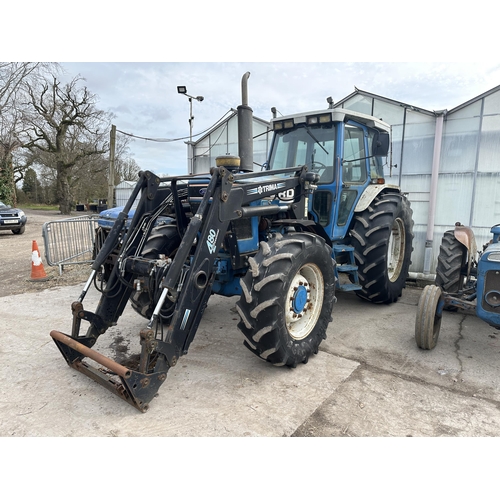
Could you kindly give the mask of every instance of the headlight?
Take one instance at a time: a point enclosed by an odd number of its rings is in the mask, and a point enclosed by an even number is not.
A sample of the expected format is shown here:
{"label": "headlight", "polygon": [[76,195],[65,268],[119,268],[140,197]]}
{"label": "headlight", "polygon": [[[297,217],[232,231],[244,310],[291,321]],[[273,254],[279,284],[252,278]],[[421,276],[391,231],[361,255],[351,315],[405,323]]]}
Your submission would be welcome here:
{"label": "headlight", "polygon": [[21,210],[19,211],[18,212],[18,216],[20,217],[24,217],[25,215],[25,213]]}
{"label": "headlight", "polygon": [[310,125],[315,125],[320,124],[329,123],[332,121],[332,117],[330,113],[325,114],[306,117],[307,124]]}
{"label": "headlight", "polygon": [[489,254],[488,252],[487,259],[489,261],[500,262],[500,252],[490,252]]}

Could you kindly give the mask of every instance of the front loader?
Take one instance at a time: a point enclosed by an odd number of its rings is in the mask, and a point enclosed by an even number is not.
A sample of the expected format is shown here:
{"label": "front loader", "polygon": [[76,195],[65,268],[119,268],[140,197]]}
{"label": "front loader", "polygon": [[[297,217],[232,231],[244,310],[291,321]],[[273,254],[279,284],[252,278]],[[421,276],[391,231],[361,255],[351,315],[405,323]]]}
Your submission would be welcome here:
{"label": "front loader", "polygon": [[[70,366],[84,373],[144,413],[179,357],[187,354],[211,295],[240,296],[236,304],[246,348],[272,365],[295,367],[317,353],[331,319],[336,289],[356,292],[361,298],[386,305],[399,299],[411,264],[412,223],[410,204],[398,187],[384,184],[381,159],[388,156],[390,126],[375,118],[341,109],[334,109],[273,119],[274,136],[268,161],[260,172],[253,172],[251,111],[246,101],[248,72],[242,79],[242,105],[238,107],[239,156],[221,156],[208,174],[162,177],[143,171],[132,195],[110,231],[96,239],[100,247],[92,266],[92,272],[78,300],[72,304],[73,322],[71,336],[53,330],[50,334]],[[92,349],[101,334],[117,323],[128,302],[147,322],[139,334],[140,350],[135,364],[122,365]],[[102,292],[96,312],[86,311],[82,303],[92,283]],[[131,221],[126,217],[138,197],[139,201]],[[85,332],[80,331],[82,319],[89,324]]]}

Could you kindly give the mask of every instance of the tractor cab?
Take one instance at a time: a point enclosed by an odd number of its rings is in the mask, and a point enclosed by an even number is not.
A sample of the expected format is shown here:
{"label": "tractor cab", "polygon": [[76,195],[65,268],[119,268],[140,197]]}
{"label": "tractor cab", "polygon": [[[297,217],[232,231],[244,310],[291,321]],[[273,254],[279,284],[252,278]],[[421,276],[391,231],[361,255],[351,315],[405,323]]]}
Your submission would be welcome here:
{"label": "tractor cab", "polygon": [[388,154],[390,125],[370,116],[355,112],[341,109],[330,109],[316,112],[298,114],[272,119],[274,135],[268,161],[268,169],[276,170],[304,165],[319,175],[318,187],[310,200],[310,216],[321,225],[332,241],[339,241],[345,237],[354,213],[354,208],[369,185],[376,184],[384,184],[383,165]]}

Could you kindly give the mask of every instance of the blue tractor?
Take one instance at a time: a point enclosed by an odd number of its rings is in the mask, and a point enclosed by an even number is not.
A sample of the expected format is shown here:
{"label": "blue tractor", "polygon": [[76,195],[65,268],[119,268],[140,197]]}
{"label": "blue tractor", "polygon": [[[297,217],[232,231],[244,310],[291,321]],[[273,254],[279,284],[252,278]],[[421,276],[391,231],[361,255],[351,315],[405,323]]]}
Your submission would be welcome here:
{"label": "blue tractor", "polygon": [[437,345],[444,310],[456,311],[458,310],[474,312],[479,318],[491,326],[500,329],[500,226],[496,225],[491,228],[492,238],[479,253],[472,229],[457,222],[454,229],[444,232],[437,263],[435,284],[425,286],[419,299],[415,328],[415,339],[418,347],[425,350],[431,350]]}
{"label": "blue tractor", "polygon": [[[272,119],[273,137],[268,159],[260,172],[254,172],[252,142],[252,111],[247,102],[247,72],[242,79],[242,105],[238,107],[239,156],[219,156],[210,173],[161,178],[150,172],[142,172],[131,198],[101,242],[89,278],[77,302],[73,302],[73,329],[70,336],[54,330],[51,335],[69,364],[109,389],[143,412],[170,370],[189,349],[211,294],[240,297],[236,304],[245,346],[258,357],[274,365],[295,367],[317,353],[331,319],[336,289],[350,291],[373,303],[391,304],[400,297],[408,275],[413,241],[411,204],[399,187],[385,183],[383,169],[390,147],[390,126],[377,118],[338,107]],[[121,365],[91,349],[100,335],[117,322],[129,300],[138,313],[149,321],[140,333],[141,350],[137,366]],[[82,302],[93,281],[102,294],[95,313],[86,312]],[[94,368],[85,357],[107,368],[107,375]],[[138,203],[131,221],[126,216],[137,198]],[[81,319],[91,323],[85,333],[80,332]]]}

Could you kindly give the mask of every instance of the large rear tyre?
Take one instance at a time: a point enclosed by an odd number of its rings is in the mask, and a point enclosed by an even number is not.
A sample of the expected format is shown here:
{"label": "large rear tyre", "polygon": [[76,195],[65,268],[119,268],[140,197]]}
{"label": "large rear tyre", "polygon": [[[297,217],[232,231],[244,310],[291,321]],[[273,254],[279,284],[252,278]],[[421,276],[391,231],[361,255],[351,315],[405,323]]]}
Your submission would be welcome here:
{"label": "large rear tyre", "polygon": [[399,193],[393,192],[383,192],[377,196],[366,210],[356,215],[353,228],[350,233],[361,286],[362,290],[356,292],[358,296],[375,303],[391,303],[397,301],[406,285],[411,259],[413,235],[413,227],[412,212],[409,201]]}
{"label": "large rear tyre", "polygon": [[[173,259],[181,241],[176,225],[160,225],[153,229],[150,236],[143,249],[141,256],[147,259],[157,259],[162,255]],[[155,286],[153,289],[148,289],[133,293],[130,300],[133,309],[139,314],[145,318],[150,319],[154,311],[161,290]],[[169,324],[169,320],[175,305],[167,300],[160,313],[164,324]]]}
{"label": "large rear tyre", "polygon": [[254,354],[275,365],[295,367],[299,363],[306,363],[311,355],[317,353],[320,344],[325,337],[335,299],[335,262],[331,256],[331,249],[322,238],[310,233],[294,233],[284,236],[278,234],[268,242],[261,243],[261,249],[254,257],[249,259],[250,267],[245,277],[241,279],[242,295],[235,306],[241,318],[238,326],[246,338],[244,343]]}
{"label": "large rear tyre", "polygon": [[444,233],[440,247],[436,270],[435,284],[448,293],[455,293],[460,291],[463,287],[467,277],[467,256],[468,252],[466,247],[459,241],[455,238],[453,229]]}
{"label": "large rear tyre", "polygon": [[442,297],[442,289],[434,285],[427,285],[422,292],[418,304],[416,321],[415,326],[415,339],[418,347],[425,350],[431,350],[436,346],[440,331],[444,301]]}

